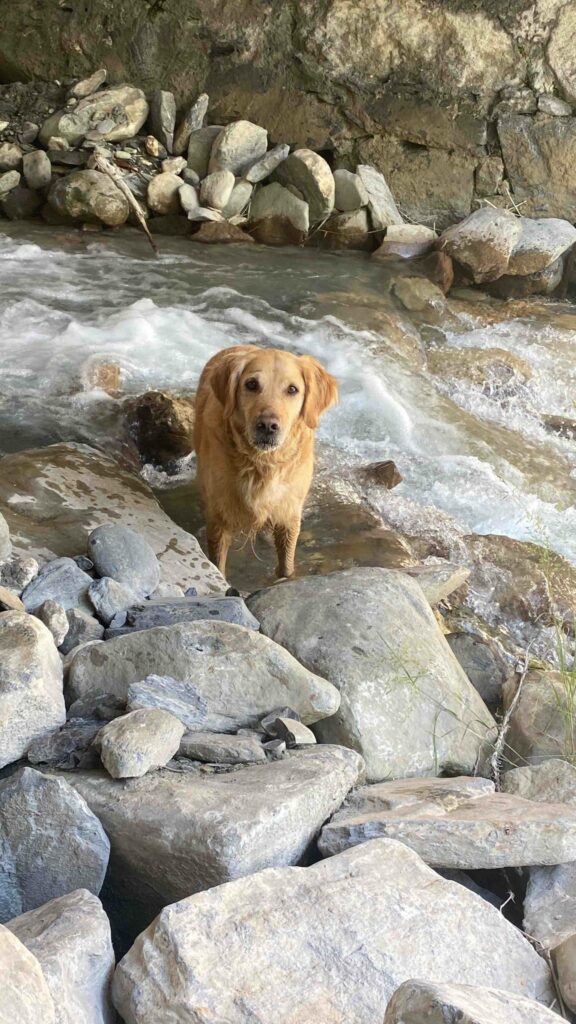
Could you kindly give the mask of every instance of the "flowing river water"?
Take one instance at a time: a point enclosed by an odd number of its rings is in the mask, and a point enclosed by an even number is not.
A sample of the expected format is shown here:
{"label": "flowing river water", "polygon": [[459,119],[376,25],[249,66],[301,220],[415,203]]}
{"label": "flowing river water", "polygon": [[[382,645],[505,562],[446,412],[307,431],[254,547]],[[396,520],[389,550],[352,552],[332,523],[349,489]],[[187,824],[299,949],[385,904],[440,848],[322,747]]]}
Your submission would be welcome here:
{"label": "flowing river water", "polygon": [[[121,367],[123,397],[150,389],[193,390],[204,362],[221,347],[244,340],[317,356],[340,381],[340,404],[320,422],[318,481],[300,546],[302,571],[369,562],[382,547],[394,555],[380,522],[405,534],[438,538],[441,549],[456,550],[458,537],[473,532],[535,541],[576,563],[576,454],[574,442],[547,430],[541,418],[546,413],[574,417],[576,397],[576,307],[537,299],[505,303],[467,291],[452,293],[447,311],[426,316],[404,312],[388,291],[392,270],[361,255],[249,246],[201,246],[186,239],[161,239],[161,255],[156,259],[136,232],[92,234],[7,223],[0,231],[0,453],[63,440],[81,440],[108,450],[118,443],[121,401],[92,386],[91,368],[101,361]],[[202,526],[193,485],[193,458],[172,478],[145,466],[144,472],[169,512],[196,533]],[[525,361],[531,373],[514,377],[504,365],[481,380],[451,374],[453,352],[497,347]],[[231,580],[247,590],[268,578],[273,559],[265,546],[255,554],[245,548],[233,554]],[[360,466],[394,458],[404,481],[392,491],[360,484]],[[434,374],[427,367],[426,352],[434,354]]]}

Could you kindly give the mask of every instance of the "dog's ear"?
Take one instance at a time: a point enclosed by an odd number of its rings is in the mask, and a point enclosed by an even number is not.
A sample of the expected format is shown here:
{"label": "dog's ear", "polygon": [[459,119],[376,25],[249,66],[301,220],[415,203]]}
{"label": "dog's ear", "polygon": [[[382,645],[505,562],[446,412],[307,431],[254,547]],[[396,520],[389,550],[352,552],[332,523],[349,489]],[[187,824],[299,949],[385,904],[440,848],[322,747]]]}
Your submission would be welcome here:
{"label": "dog's ear", "polygon": [[218,400],[223,407],[225,416],[232,414],[235,403],[238,381],[250,354],[254,351],[255,346],[245,346],[239,345],[221,351],[216,358],[210,378],[210,384]]}
{"label": "dog's ear", "polygon": [[302,408],[302,415],[306,426],[314,430],[317,426],[320,416],[338,401],[338,386],[336,381],[317,360],[309,356],[301,356],[300,362],[305,384],[305,396]]}

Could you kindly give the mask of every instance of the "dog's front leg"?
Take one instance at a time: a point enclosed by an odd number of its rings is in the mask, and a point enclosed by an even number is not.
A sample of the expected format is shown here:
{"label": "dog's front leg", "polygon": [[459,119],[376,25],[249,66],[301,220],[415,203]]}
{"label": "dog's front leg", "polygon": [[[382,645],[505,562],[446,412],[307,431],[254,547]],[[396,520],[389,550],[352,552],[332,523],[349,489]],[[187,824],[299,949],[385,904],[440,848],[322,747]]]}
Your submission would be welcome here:
{"label": "dog's front leg", "polygon": [[300,516],[286,523],[276,525],[273,530],[278,562],[276,573],[278,578],[283,578],[293,576],[295,565],[295,551],[301,527]]}
{"label": "dog's front leg", "polygon": [[211,522],[207,526],[207,536],[208,556],[211,562],[216,565],[224,577],[226,573],[226,563],[232,537],[231,533],[220,523]]}

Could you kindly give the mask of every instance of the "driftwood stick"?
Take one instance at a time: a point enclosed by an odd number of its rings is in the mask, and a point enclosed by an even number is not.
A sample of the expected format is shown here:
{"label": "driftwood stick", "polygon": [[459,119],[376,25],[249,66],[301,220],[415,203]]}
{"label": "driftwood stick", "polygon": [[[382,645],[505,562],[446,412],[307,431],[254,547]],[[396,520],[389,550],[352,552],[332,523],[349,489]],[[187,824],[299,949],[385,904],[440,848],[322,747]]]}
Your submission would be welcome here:
{"label": "driftwood stick", "polygon": [[134,211],[137,218],[144,231],[155,254],[158,255],[159,250],[148,228],[144,214],[140,205],[130,188],[119,171],[107,158],[99,149],[94,150],[94,164],[96,169],[108,175],[125,196]]}

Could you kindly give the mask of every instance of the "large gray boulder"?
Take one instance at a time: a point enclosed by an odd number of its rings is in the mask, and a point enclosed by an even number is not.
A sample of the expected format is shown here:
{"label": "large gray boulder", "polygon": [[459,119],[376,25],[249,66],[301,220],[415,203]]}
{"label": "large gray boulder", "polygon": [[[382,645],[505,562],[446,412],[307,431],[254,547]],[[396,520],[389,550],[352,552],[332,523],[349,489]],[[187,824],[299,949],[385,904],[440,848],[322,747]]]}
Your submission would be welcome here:
{"label": "large gray boulder", "polygon": [[54,1003],[44,975],[38,961],[11,931],[0,924],[0,1024],[53,1024],[57,1022]]}
{"label": "large gray boulder", "polygon": [[179,719],[169,712],[159,709],[140,709],[119,717],[106,724],[99,733],[95,743],[99,746],[102,763],[113,778],[130,778],[139,777],[154,769],[165,766],[178,751],[185,728]]}
{"label": "large gray boulder", "polygon": [[89,536],[87,550],[90,557],[99,576],[112,578],[140,597],[147,597],[155,590],[160,581],[160,567],[154,550],[144,537],[129,527],[119,523],[108,523],[96,528]]}
{"label": "large gray boulder", "polygon": [[266,754],[262,741],[264,737],[256,732],[247,732],[235,735],[211,733],[188,732],[183,736],[179,750],[180,755],[195,760],[212,763],[229,764],[266,762]]}
{"label": "large gray boulder", "polygon": [[334,209],[335,187],[334,177],[329,165],[320,155],[309,149],[297,149],[279,164],[275,172],[276,179],[285,186],[294,186],[308,204],[311,224],[325,220]]}
{"label": "large gray boulder", "polygon": [[62,555],[75,556],[85,550],[87,539],[95,528],[110,521],[112,509],[118,521],[145,537],[157,555],[164,582],[195,587],[199,594],[225,592],[227,584],[215,567],[208,562],[195,538],[175,524],[160,507],[150,488],[142,478],[126,471],[112,458],[82,444],[58,444],[42,448],[18,452],[0,460],[0,509],[9,524],[16,554],[32,555],[43,562]]}
{"label": "large gray boulder", "polygon": [[173,93],[162,89],[156,89],[152,95],[150,102],[149,120],[152,133],[157,140],[164,146],[168,153],[172,153],[176,120],[176,101]]}
{"label": "large gray boulder", "polygon": [[414,980],[410,980],[403,983],[394,994],[386,1009],[384,1024],[413,1024],[424,1021],[428,1024],[447,1024],[452,1021],[462,1024],[558,1024],[558,1014],[531,999],[502,990],[471,986],[444,984]]}
{"label": "large gray boulder", "polygon": [[129,213],[129,204],[123,193],[107,175],[97,170],[78,170],[55,181],[50,190],[48,197],[49,204],[60,217],[89,222],[99,222],[107,226],[116,227],[125,223]]}
{"label": "large gray boulder", "polygon": [[440,236],[439,247],[464,268],[476,283],[494,281],[507,273],[510,257],[522,233],[522,225],[521,220],[508,211],[494,208],[483,208],[476,211],[459,224],[449,228]]}
{"label": "large gray boulder", "polygon": [[109,692],[123,698],[127,696],[129,686],[153,674],[167,676],[192,684],[204,705],[198,714],[197,729],[226,732],[257,724],[260,718],[274,707],[292,706],[306,724],[334,714],[341,700],[335,687],[307,670],[280,646],[253,630],[221,621],[198,621],[151,629],[117,637],[105,643],[80,649],[71,663],[68,682],[71,698],[80,698],[90,693]]}
{"label": "large gray boulder", "polygon": [[141,90],[130,85],[119,85],[112,88],[90,95],[71,108],[57,111],[46,120],[40,129],[39,142],[46,148],[51,137],[63,138],[72,146],[78,146],[89,133],[95,135],[101,142],[122,140],[134,137],[142,127],[148,115],[149,108],[144,94]]}
{"label": "large gray boulder", "polygon": [[449,649],[418,582],[399,572],[377,568],[364,568],[296,580],[258,592],[247,603],[260,622],[263,633],[275,639],[309,669],[331,681],[342,692],[340,710],[314,729],[320,741],[341,743],[359,751],[365,759],[368,781],[412,775],[436,775],[443,771],[472,773],[484,754],[486,744],[494,734],[493,719]]}
{"label": "large gray boulder", "polygon": [[49,900],[79,888],[85,888],[97,895],[100,891],[108,864],[110,843],[99,821],[90,810],[83,798],[62,779],[48,777],[31,768],[23,768],[0,783],[0,834],[2,838],[2,863],[0,867],[0,919],[3,923],[26,911],[35,909]]}
{"label": "large gray boulder", "polygon": [[23,756],[32,741],[64,723],[66,716],[63,691],[61,662],[51,634],[45,625],[36,618],[18,611],[0,613],[0,768]]}
{"label": "large gray boulder", "polygon": [[223,130],[221,126],[209,125],[192,130],[189,140],[187,154],[187,163],[188,167],[197,174],[200,179],[204,178],[207,175],[211,152],[214,141],[220,135]]}
{"label": "large gray boulder", "polygon": [[268,136],[265,128],[246,120],[239,120],[222,129],[213,142],[209,163],[209,168],[210,173],[218,171],[229,171],[236,175],[241,175],[266,154]]}
{"label": "large gray boulder", "polygon": [[[576,811],[561,804],[543,804],[507,794],[483,791],[480,787],[471,793],[466,779],[459,788],[452,779],[444,789],[444,780],[417,780],[406,780],[405,785],[411,784],[412,802],[391,806],[397,784],[392,783],[369,787],[349,806],[342,808],[322,830],[319,846],[324,856],[330,856],[363,842],[376,838],[398,839],[417,852],[427,864],[439,868],[465,870],[566,863],[576,859]],[[393,791],[389,799],[386,793],[387,787]],[[378,795],[371,793],[371,789],[378,789]],[[365,795],[364,807],[360,800]]]}
{"label": "large gray boulder", "polygon": [[133,937],[165,906],[196,892],[269,867],[300,863],[322,825],[338,807],[363,770],[361,760],[354,752],[341,748],[323,746],[289,753],[283,760],[248,767],[222,774],[206,774],[200,771],[161,771],[136,779],[119,782],[98,771],[77,771],[63,776],[80,793],[102,823],[111,841],[111,860],[107,884],[134,921]]}
{"label": "large gray boulder", "polygon": [[[115,1015],[111,1001],[110,988],[115,962],[108,919],[97,897],[80,888],[8,922],[7,928],[37,960],[54,1002],[56,1024],[115,1024]],[[34,1020],[45,1024],[45,1019],[40,1013]],[[20,1024],[20,1017],[14,1017],[10,1024]]]}
{"label": "large gray boulder", "polygon": [[[136,942],[116,971],[113,988],[114,1004],[128,1024],[155,1024],[169,1014],[174,1024],[184,1024],[200,1014],[207,1024],[244,1024],[248,1018],[254,1024],[290,1024],[297,1006],[300,1021],[327,1020],[372,1024],[381,1020],[386,1004],[400,984],[412,977],[438,982],[491,986],[544,1002],[551,998],[549,969],[521,933],[484,900],[455,883],[441,879],[410,850],[394,842],[381,839],[309,867],[268,870],[194,896],[166,909]],[[245,928],[230,928],[230,921],[245,922]]]}

